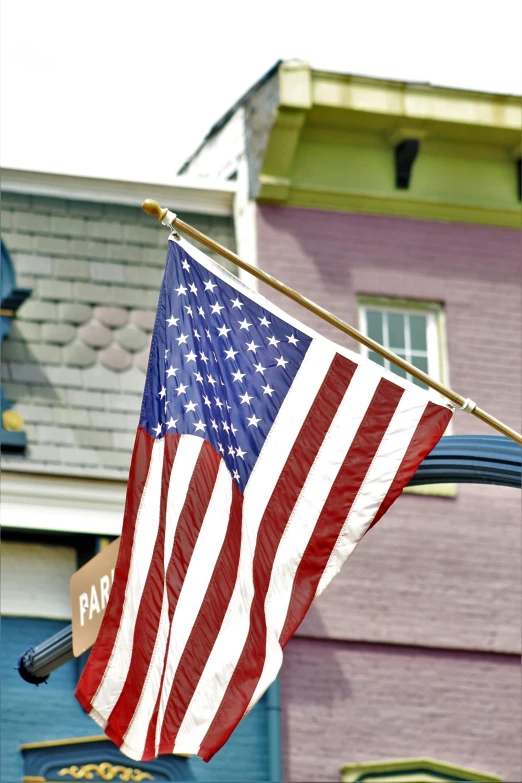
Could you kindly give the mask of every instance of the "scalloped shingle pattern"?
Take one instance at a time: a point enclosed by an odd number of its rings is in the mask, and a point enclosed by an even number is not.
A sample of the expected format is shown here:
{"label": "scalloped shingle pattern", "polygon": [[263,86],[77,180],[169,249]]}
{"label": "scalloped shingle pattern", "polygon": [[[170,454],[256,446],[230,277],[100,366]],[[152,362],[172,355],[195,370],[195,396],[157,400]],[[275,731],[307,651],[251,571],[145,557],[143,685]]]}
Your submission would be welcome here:
{"label": "scalloped shingle pattern", "polygon": [[[2,343],[2,384],[5,394],[24,418],[29,443],[25,456],[2,455],[3,468],[126,479],[140,410],[152,330],[165,259],[168,231],[138,208],[8,193],[2,193],[1,232],[14,261],[18,285],[32,288],[33,293],[18,312],[7,339]],[[183,218],[231,249],[235,247],[232,218],[184,213]]]}

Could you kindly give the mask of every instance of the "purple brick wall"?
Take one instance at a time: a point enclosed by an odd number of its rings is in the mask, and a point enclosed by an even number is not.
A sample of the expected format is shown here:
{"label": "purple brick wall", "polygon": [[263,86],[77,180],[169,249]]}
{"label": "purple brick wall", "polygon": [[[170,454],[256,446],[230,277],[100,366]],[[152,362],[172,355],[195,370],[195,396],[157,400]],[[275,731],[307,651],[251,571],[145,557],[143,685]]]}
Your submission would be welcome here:
{"label": "purple brick wall", "polygon": [[281,679],[282,721],[285,781],[340,781],[340,768],[347,763],[414,757],[429,757],[495,774],[512,783],[521,780],[520,699],[520,660],[515,656],[414,649],[294,638],[287,645]]}
{"label": "purple brick wall", "polygon": [[[520,758],[520,744],[499,742],[501,722],[520,736],[520,714],[507,709],[506,692],[509,681],[520,706],[520,681],[513,681],[512,656],[521,650],[520,491],[496,486],[460,485],[456,499],[404,495],[361,544],[338,577],[314,605],[288,650],[282,678],[288,780],[338,780],[341,763],[424,754],[513,777]],[[510,229],[262,206],[258,210],[259,266],[334,313],[355,325],[357,293],[441,301],[445,305],[451,387],[518,430],[521,422],[521,280],[519,232]],[[341,688],[343,666],[359,666],[353,677],[366,679],[362,659],[375,654],[380,673],[371,708],[366,710],[363,692],[354,710]],[[356,350],[354,342],[274,291],[262,290],[273,301],[326,336]],[[452,432],[478,434],[492,432],[472,416],[456,413]],[[424,683],[406,702],[398,696],[411,688],[409,669],[413,666]],[[392,645],[418,645],[434,652],[403,653]],[[355,754],[348,742],[359,721],[363,721]],[[379,701],[381,689],[396,687],[398,695]],[[488,671],[488,707],[479,672]],[[314,650],[325,651],[327,664],[314,663]],[[481,715],[486,705],[494,717],[484,721]],[[309,698],[309,686],[326,692]],[[471,706],[473,716],[474,729],[465,719]],[[397,682],[386,685],[388,658],[391,678]],[[363,641],[380,646],[353,647]],[[432,737],[431,722],[436,721],[437,735]],[[436,707],[431,708],[433,689],[437,695]],[[300,653],[308,661],[298,667]]]}

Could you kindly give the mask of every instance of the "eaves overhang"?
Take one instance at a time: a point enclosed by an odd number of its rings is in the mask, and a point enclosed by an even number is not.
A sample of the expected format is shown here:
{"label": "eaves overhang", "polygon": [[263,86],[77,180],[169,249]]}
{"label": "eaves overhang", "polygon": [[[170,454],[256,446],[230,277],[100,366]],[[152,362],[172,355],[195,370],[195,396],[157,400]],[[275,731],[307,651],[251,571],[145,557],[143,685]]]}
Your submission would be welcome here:
{"label": "eaves overhang", "polygon": [[[280,97],[259,176],[257,195],[258,201],[319,209],[369,212],[430,219],[512,226],[520,226],[520,198],[518,180],[521,152],[522,107],[519,97],[438,87],[429,84],[401,82],[312,70],[306,62],[281,62],[278,72]],[[397,178],[397,147],[406,142],[420,149],[409,188],[410,174]]]}
{"label": "eaves overhang", "polygon": [[1,167],[0,172],[0,183],[3,191],[26,194],[111,204],[140,207],[146,198],[152,198],[174,210],[219,216],[232,216],[236,187],[234,182],[186,176],[174,178],[170,184],[107,179],[26,170]]}

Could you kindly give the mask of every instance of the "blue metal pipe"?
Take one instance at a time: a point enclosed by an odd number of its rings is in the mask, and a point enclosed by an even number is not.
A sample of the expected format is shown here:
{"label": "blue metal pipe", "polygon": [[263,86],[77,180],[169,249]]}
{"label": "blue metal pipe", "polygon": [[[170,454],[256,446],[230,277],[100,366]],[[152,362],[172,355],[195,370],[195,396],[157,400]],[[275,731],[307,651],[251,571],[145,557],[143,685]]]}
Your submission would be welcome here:
{"label": "blue metal pipe", "polygon": [[409,486],[440,483],[471,483],[503,485],[518,488],[522,488],[522,447],[504,436],[462,436],[444,436],[420,465]]}

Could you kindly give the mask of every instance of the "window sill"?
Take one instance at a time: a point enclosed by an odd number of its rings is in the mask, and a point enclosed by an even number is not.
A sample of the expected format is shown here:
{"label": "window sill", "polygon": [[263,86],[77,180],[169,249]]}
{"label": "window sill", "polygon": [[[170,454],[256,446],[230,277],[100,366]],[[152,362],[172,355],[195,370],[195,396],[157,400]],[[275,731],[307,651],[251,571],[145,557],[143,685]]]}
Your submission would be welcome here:
{"label": "window sill", "polygon": [[438,484],[430,484],[414,486],[408,486],[403,489],[403,494],[412,494],[426,496],[431,496],[451,498],[457,498],[457,483],[440,483]]}

